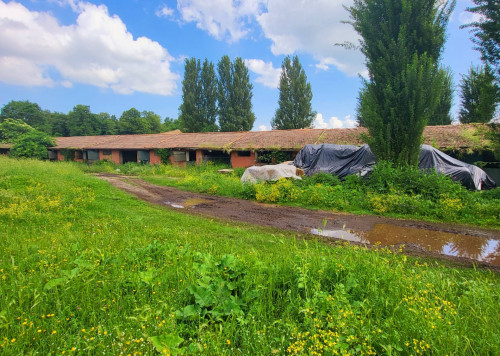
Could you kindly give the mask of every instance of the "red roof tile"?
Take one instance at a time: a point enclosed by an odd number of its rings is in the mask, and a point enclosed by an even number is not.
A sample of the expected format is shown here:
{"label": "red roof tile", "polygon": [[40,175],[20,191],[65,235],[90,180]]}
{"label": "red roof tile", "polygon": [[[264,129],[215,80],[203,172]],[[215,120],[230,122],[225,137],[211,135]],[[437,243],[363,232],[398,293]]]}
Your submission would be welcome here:
{"label": "red roof tile", "polygon": [[[231,132],[187,133],[176,131],[156,134],[138,135],[90,136],[68,137],[57,137],[55,149],[71,148],[76,149],[155,149],[159,148],[182,149],[211,149],[234,150],[298,150],[307,144],[317,144],[326,143],[363,145],[361,135],[367,133],[366,128],[355,128],[351,129],[313,129]],[[457,149],[483,147],[490,142],[484,137],[484,133],[487,129],[487,125],[448,125],[446,126],[430,126],[425,128],[424,133],[425,142],[441,149]]]}

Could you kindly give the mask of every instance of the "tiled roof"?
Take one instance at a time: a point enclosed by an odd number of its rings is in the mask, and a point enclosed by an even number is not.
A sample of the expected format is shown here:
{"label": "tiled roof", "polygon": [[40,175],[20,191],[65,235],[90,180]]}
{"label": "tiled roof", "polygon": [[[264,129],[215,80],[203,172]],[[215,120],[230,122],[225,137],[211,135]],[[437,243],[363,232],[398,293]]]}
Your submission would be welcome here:
{"label": "tiled roof", "polygon": [[[307,129],[237,132],[182,133],[178,131],[157,134],[62,137],[56,138],[56,144],[55,149],[153,149],[161,148],[180,149],[213,149],[236,150],[271,150],[275,149],[288,150],[298,150],[307,144],[317,144],[326,143],[363,145],[361,135],[368,132],[363,128],[354,128],[352,129]],[[458,149],[484,147],[488,144],[488,140],[484,137],[484,132],[488,130],[487,125],[449,125],[445,126],[430,126],[425,128],[424,133],[425,142],[441,149]]]}

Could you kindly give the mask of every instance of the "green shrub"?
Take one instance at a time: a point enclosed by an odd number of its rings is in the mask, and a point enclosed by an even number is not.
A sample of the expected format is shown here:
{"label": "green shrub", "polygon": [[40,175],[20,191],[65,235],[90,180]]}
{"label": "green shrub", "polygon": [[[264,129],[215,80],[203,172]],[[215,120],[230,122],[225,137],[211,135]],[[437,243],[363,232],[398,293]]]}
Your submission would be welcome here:
{"label": "green shrub", "polygon": [[46,159],[48,158],[48,152],[47,147],[53,146],[54,142],[52,138],[43,132],[36,130],[31,130],[18,138],[15,143],[11,149],[10,154],[11,157],[21,157],[25,158]]}

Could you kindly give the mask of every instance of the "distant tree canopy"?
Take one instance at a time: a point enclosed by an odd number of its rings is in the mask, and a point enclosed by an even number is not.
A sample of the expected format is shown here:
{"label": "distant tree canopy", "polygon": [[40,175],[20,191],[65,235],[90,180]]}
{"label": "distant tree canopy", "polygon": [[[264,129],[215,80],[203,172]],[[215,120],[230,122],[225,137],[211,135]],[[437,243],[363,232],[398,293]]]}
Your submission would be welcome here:
{"label": "distant tree canopy", "polygon": [[157,133],[161,132],[163,128],[162,126],[160,117],[156,114],[150,111],[139,112],[136,108],[132,108],[124,112],[123,112],[118,121],[118,133],[123,134],[144,134]]}
{"label": "distant tree canopy", "polygon": [[[144,111],[140,112],[136,109],[132,108],[123,112],[119,120],[113,115],[103,112],[96,114],[91,112],[90,107],[86,105],[76,105],[66,114],[57,112],[43,111],[37,104],[26,101],[11,101],[2,108],[0,112],[0,123],[4,122],[8,119],[20,121],[38,130],[55,137],[76,136],[103,135],[128,134],[142,134],[157,133],[169,130],[169,125],[162,124],[160,116],[151,111]],[[30,121],[36,125],[34,126],[29,125]],[[178,129],[178,120],[175,120]]]}
{"label": "distant tree canopy", "polygon": [[354,29],[361,36],[360,47],[366,58],[369,77],[359,95],[358,116],[369,132],[367,140],[378,159],[391,161],[397,165],[417,165],[423,130],[438,107],[444,86],[444,80],[439,68],[439,60],[445,40],[445,30],[449,16],[454,7],[455,1],[427,0],[354,0],[354,4],[348,8]]}
{"label": "distant tree canopy", "polygon": [[495,77],[492,70],[487,66],[471,67],[468,75],[464,75],[460,84],[461,92],[460,91],[461,103],[461,107],[459,113],[459,119],[461,123],[486,123],[493,120],[497,105],[500,100],[500,89],[495,81]]}
{"label": "distant tree canopy", "polygon": [[218,64],[218,109],[220,130],[225,132],[236,131],[248,131],[252,129],[255,120],[255,116],[252,110],[252,92],[253,86],[250,82],[248,70],[240,56],[236,58],[232,64],[228,56],[223,56]]}
{"label": "distant tree canopy", "polygon": [[33,130],[34,130],[31,126],[22,121],[23,120],[7,118],[0,123],[0,142],[5,143],[14,143],[21,136]]}
{"label": "distant tree canopy", "polygon": [[311,105],[312,95],[311,85],[307,81],[307,77],[299,61],[298,56],[294,56],[293,60],[289,57],[285,58],[281,66],[282,70],[279,89],[280,91],[278,104],[279,106],[271,123],[272,129],[298,129],[307,128],[311,126],[316,114],[312,109]]}
{"label": "distant tree canopy", "polygon": [[47,133],[51,133],[51,129],[48,118],[48,112],[43,111],[38,104],[29,102],[31,101],[11,101],[2,108],[0,114],[0,122],[8,118],[21,120],[30,126],[34,128]]}
{"label": "distant tree canopy", "polygon": [[500,82],[500,0],[471,0],[476,6],[467,8],[467,11],[479,16],[480,19],[469,24],[462,26],[462,28],[472,28],[472,32],[474,36],[472,40],[476,46],[475,48],[481,53],[481,60],[492,69],[497,81]]}

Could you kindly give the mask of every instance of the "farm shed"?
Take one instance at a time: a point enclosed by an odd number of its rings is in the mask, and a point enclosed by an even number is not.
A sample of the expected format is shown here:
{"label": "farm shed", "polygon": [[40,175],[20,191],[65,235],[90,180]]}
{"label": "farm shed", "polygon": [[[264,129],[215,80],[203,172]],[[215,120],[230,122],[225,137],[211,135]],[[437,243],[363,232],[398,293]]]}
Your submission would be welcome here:
{"label": "farm shed", "polygon": [[[309,129],[233,132],[182,133],[178,130],[164,133],[140,135],[121,135],[62,137],[56,138],[56,145],[50,149],[55,159],[62,160],[67,159],[90,162],[106,159],[119,164],[130,162],[140,162],[152,164],[161,164],[160,149],[170,150],[170,162],[177,165],[196,164],[214,160],[230,163],[232,167],[247,167],[262,163],[269,163],[278,157],[292,160],[305,145],[326,143],[352,145],[363,145],[362,135],[367,133],[366,128],[353,128],[351,129]],[[475,159],[481,161],[494,161],[487,149],[491,143],[486,136],[490,126],[479,124],[464,125],[430,126],[425,128],[424,133],[425,143],[437,148],[455,157],[467,162],[468,155],[474,154]]]}

